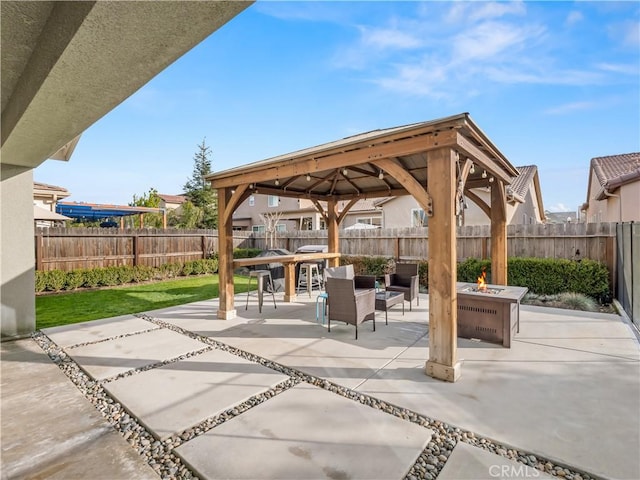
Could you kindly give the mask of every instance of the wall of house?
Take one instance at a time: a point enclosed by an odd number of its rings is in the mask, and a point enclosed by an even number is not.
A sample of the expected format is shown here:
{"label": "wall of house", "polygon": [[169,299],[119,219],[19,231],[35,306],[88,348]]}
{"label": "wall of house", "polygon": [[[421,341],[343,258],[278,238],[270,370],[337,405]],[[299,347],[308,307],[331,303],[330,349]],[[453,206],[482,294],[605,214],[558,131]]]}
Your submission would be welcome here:
{"label": "wall of house", "polygon": [[406,196],[397,197],[390,200],[381,205],[382,215],[383,216],[382,220],[383,228],[403,228],[410,227],[412,223],[411,213],[412,209],[420,208],[416,200],[410,195],[404,195]]}
{"label": "wall of house", "polygon": [[33,176],[32,169],[2,163],[1,168],[0,207],[1,214],[0,218],[2,227],[0,236],[2,244],[0,274],[1,278],[0,297],[1,304],[0,327],[2,338],[16,337],[28,334],[35,330],[35,298],[34,294],[35,282],[33,187]]}
{"label": "wall of house", "polygon": [[621,194],[622,200],[622,222],[640,221],[640,179],[638,181],[621,186],[617,193]]}
{"label": "wall of house", "polygon": [[541,223],[541,216],[536,199],[531,188],[526,193],[523,203],[517,202],[513,205],[508,205],[507,210],[507,214],[508,224],[532,224]]}
{"label": "wall of house", "polygon": [[618,210],[616,210],[616,215],[614,219],[609,219],[609,214],[606,200],[599,201],[595,200],[595,196],[597,195],[601,188],[600,184],[595,175],[592,172],[591,181],[588,190],[589,194],[588,207],[586,218],[586,223],[593,223],[615,221],[619,220]]}
{"label": "wall of house", "polygon": [[[259,214],[273,212],[282,212],[282,216],[278,223],[280,225],[284,225],[287,230],[292,230],[309,229],[306,223],[301,228],[301,219],[310,219],[311,230],[321,229],[321,216],[311,201],[307,199],[298,199],[286,197],[279,197],[279,201],[277,206],[269,206],[269,202],[268,195],[253,195],[253,207],[250,203],[250,197],[240,204],[234,213],[234,217],[243,219],[241,225],[248,225],[248,229],[251,230],[253,226],[264,226],[264,221]],[[247,218],[251,219],[249,221],[243,220]]]}

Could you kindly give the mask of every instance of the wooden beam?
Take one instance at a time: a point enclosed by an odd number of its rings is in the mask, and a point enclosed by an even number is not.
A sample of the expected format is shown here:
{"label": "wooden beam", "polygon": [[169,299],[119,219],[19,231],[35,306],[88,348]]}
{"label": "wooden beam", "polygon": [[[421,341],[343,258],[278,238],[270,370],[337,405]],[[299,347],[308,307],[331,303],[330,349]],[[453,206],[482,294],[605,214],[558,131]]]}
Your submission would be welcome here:
{"label": "wooden beam", "polygon": [[507,285],[507,232],[506,209],[506,196],[504,184],[498,181],[494,181],[491,188],[491,283],[498,285]]}
{"label": "wooden beam", "polygon": [[234,305],[233,262],[233,248],[232,211],[230,207],[233,195],[238,194],[239,190],[232,194],[230,188],[219,188],[218,193],[218,257],[219,265],[218,269],[219,283],[219,308],[216,316],[221,319],[230,319],[235,318],[236,312]]}
{"label": "wooden beam", "polygon": [[430,152],[427,156],[428,182],[427,186],[434,199],[433,206],[433,214],[429,221],[428,250],[429,274],[429,358],[426,364],[426,375],[439,379],[454,382],[459,378],[461,368],[457,358],[457,334],[456,243],[455,201],[456,183],[456,157],[454,151],[448,148]]}
{"label": "wooden beam", "polygon": [[[328,252],[333,253],[339,253],[339,239],[337,203],[336,199],[328,199],[327,212],[328,219],[327,223],[328,233]],[[335,258],[328,261],[330,267],[337,267],[339,264],[339,259]]]}
{"label": "wooden beam", "polygon": [[382,169],[394,178],[413,196],[423,209],[428,216],[431,216],[432,208],[432,198],[427,191],[424,186],[405,170],[403,166],[395,159],[382,159],[372,162],[372,163]]}
{"label": "wooden beam", "polygon": [[489,219],[491,219],[491,209],[487,203],[480,197],[470,190],[466,190],[465,195],[471,200],[486,214]]}
{"label": "wooden beam", "polygon": [[326,223],[328,220],[328,216],[324,209],[320,203],[317,199],[311,199],[312,203],[313,203],[317,210],[321,215]]}
{"label": "wooden beam", "polygon": [[[229,202],[226,206],[223,220],[224,224],[231,222],[232,224],[232,216],[235,211],[241,202],[246,198],[245,194],[248,188],[249,184],[241,184],[236,187],[234,192],[231,195]],[[220,209],[219,212],[220,215]]]}
{"label": "wooden beam", "polygon": [[236,169],[221,177],[216,178],[215,174],[209,178],[213,188],[219,188],[233,186],[244,182],[252,183],[271,180],[277,178],[285,178],[303,175],[310,173],[358,165],[380,159],[410,155],[425,152],[445,146],[454,146],[458,137],[457,131],[452,129],[444,132],[430,133],[366,147],[362,146],[353,150],[341,152],[332,152],[321,158],[314,158],[311,154],[295,158],[288,158],[284,160],[271,163],[262,167],[248,168],[242,170]]}
{"label": "wooden beam", "polygon": [[456,142],[459,151],[464,152],[465,155],[469,157],[476,163],[478,163],[491,174],[498,178],[503,182],[509,184],[511,183],[511,175],[496,161],[492,159],[478,147],[460,133],[456,132],[457,137]]}
{"label": "wooden beam", "polygon": [[350,200],[339,214],[337,222],[339,226],[340,225],[346,216],[349,211],[360,199],[359,198],[355,198],[351,200]]}

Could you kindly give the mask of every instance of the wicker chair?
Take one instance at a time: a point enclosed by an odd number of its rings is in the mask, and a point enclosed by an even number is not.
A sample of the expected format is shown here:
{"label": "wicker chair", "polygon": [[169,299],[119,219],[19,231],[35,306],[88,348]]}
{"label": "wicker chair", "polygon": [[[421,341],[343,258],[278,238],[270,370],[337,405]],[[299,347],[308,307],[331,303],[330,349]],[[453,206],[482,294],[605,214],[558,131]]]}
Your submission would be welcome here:
{"label": "wicker chair", "polygon": [[410,305],[410,310],[412,310],[412,300],[417,299],[417,305],[419,305],[419,283],[418,264],[412,263],[398,263],[396,266],[396,272],[393,274],[385,274],[385,289],[388,291],[402,292],[406,301],[409,301]]}
{"label": "wicker chair", "polygon": [[[328,296],[329,303],[328,314],[328,331],[331,332],[331,321],[341,321],[355,326],[355,338],[357,341],[358,335],[358,325],[368,320],[373,320],[373,331],[375,331],[375,288],[370,288],[356,289],[356,279],[328,277],[325,285]],[[374,283],[375,278],[371,277]]]}

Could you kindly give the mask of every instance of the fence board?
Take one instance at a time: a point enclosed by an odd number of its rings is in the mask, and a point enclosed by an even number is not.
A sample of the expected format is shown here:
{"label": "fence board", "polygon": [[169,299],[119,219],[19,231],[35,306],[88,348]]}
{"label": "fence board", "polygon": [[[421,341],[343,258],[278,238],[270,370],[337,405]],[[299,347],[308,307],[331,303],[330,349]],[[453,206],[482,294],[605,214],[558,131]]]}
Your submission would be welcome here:
{"label": "fence board", "polygon": [[[114,265],[141,265],[158,266],[166,263],[181,262],[202,258],[218,250],[217,230],[110,229],[88,228],[50,228],[37,230],[35,259],[36,268],[44,270],[59,269],[66,270]],[[511,225],[507,227],[507,247],[509,256],[579,259],[588,258],[605,263],[611,272],[616,272],[616,233],[615,224],[569,224],[531,225]],[[428,258],[428,227],[366,230],[340,231],[340,251],[346,255],[375,255],[397,258],[403,260]],[[488,258],[490,254],[490,225],[457,227],[457,254],[459,262],[468,258]],[[284,248],[292,252],[305,244],[328,244],[327,230],[277,232],[269,248]],[[246,231],[235,231],[233,235],[234,247],[266,249],[268,244],[264,234],[257,235]]]}

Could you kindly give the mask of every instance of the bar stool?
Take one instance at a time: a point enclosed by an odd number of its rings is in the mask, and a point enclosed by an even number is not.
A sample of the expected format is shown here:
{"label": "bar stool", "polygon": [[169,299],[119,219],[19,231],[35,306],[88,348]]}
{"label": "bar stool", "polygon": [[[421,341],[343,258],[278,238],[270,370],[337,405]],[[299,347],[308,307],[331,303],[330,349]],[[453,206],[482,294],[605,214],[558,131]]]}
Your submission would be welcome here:
{"label": "bar stool", "polygon": [[301,288],[303,270],[305,271],[306,283],[307,290],[310,298],[311,296],[311,292],[313,288],[313,275],[314,269],[316,274],[317,282],[320,288],[322,288],[322,285],[319,272],[319,267],[317,263],[301,263],[300,267],[296,292]]}
{"label": "bar stool", "polygon": [[249,272],[249,280],[247,286],[247,294],[245,310],[248,310],[248,305],[250,293],[250,288],[253,278],[256,278],[257,282],[258,292],[258,300],[259,312],[261,313],[263,302],[263,298],[264,282],[265,278],[268,279],[269,285],[270,286],[274,304],[274,308],[277,308],[274,294],[275,290],[273,281],[270,270],[254,270]]}

